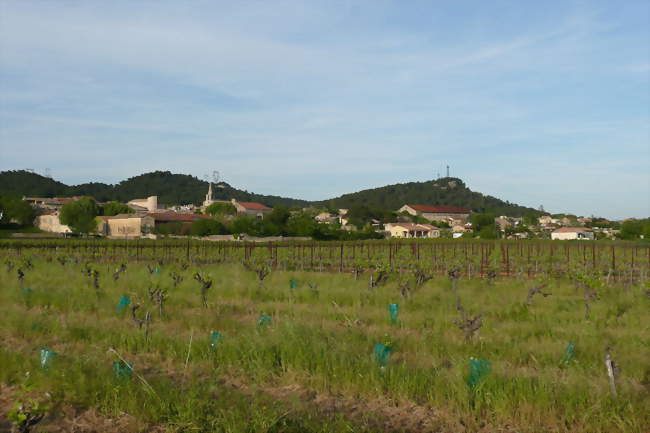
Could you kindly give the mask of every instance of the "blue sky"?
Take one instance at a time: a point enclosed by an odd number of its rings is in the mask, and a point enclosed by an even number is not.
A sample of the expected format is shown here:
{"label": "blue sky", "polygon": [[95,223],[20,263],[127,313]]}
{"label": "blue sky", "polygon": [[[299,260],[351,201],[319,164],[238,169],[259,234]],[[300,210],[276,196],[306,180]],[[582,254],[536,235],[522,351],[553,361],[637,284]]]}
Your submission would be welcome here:
{"label": "blue sky", "polygon": [[601,2],[463,1],[134,1],[0,1],[0,170],[30,168],[42,173],[48,167],[56,179],[69,183],[99,181],[112,183],[145,172],[161,169],[200,176],[217,169],[231,185],[250,191],[309,199],[323,199],[362,189],[402,182],[431,180],[449,163],[452,175],[462,178],[471,188],[509,201],[553,211],[620,218],[650,216],[650,1]]}

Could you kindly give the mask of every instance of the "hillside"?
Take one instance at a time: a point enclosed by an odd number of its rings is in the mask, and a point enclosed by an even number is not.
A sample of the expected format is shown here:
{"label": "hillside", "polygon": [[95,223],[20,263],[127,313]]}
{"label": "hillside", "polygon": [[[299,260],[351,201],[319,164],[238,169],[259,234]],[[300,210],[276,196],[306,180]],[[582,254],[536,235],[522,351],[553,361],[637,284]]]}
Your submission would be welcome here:
{"label": "hillside", "polygon": [[[5,171],[0,173],[0,195],[49,197],[60,196],[90,195],[101,201],[115,200],[124,202],[137,198],[145,198],[151,195],[158,195],[160,204],[186,204],[190,203],[199,204],[204,200],[208,187],[208,183],[193,176],[181,174],[173,174],[167,171],[158,171],[133,177],[114,185],[93,182],[70,186],[46,177],[26,171]],[[214,188],[213,195],[215,199],[227,200],[234,198],[240,201],[256,201],[272,207],[277,205],[294,206],[307,206],[309,202],[302,200],[281,197],[256,194],[234,188],[223,182],[223,188]]]}
{"label": "hillside", "polygon": [[[333,199],[317,202],[274,196],[261,195],[237,189],[225,183],[213,189],[213,198],[227,200],[234,198],[240,201],[256,201],[272,207],[279,205],[304,207],[310,205],[322,206],[332,208],[348,208],[355,204],[388,210],[396,210],[404,204],[452,205],[465,207],[477,212],[492,212],[498,215],[519,216],[528,213],[541,214],[537,210],[521,206],[470,190],[459,178],[443,178],[434,181],[405,183],[385,186],[344,195]],[[53,197],[58,196],[91,195],[100,201],[116,200],[123,202],[136,198],[145,198],[151,195],[158,195],[159,203],[168,205],[189,203],[200,204],[204,199],[208,187],[208,183],[190,175],[174,174],[168,171],[158,171],[133,177],[114,185],[93,182],[70,186],[46,177],[26,171],[0,171],[0,195]]]}
{"label": "hillside", "polygon": [[385,186],[343,195],[333,199],[319,203],[330,208],[348,208],[353,205],[363,204],[375,208],[396,210],[405,204],[450,205],[464,207],[476,212],[489,212],[499,215],[504,215],[518,217],[528,213],[542,214],[535,209],[517,205],[497,198],[472,191],[460,179],[449,177],[432,181],[420,182],[412,182]]}

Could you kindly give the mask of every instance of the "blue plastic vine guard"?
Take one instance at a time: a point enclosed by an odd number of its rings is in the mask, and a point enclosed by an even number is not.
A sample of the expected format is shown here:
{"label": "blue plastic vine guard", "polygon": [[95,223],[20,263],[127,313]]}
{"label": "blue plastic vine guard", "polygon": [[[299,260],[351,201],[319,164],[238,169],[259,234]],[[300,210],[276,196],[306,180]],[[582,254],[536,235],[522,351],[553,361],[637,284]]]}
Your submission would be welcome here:
{"label": "blue plastic vine guard", "polygon": [[568,364],[574,359],[575,355],[575,343],[573,342],[569,342],[565,350],[562,360],[562,364],[566,365],[567,364]]}
{"label": "blue plastic vine guard", "polygon": [[54,358],[57,354],[53,351],[48,349],[42,349],[40,352],[40,364],[42,368],[46,368],[50,367],[52,363]]}
{"label": "blue plastic vine guard", "polygon": [[481,359],[470,358],[469,362],[470,366],[470,373],[468,377],[467,383],[469,387],[473,390],[479,385],[482,380],[491,370],[491,365],[489,361]]}
{"label": "blue plastic vine guard", "polygon": [[385,367],[389,360],[393,348],[382,343],[377,343],[374,347],[373,353],[375,360],[380,367]]}
{"label": "blue plastic vine guard", "polygon": [[390,318],[390,322],[393,324],[397,323],[398,319],[399,308],[399,304],[393,303],[392,303],[388,305],[388,307]]}
{"label": "blue plastic vine guard", "polygon": [[271,324],[272,320],[273,319],[269,316],[265,314],[261,314],[257,321],[258,326],[263,327],[265,327]]}
{"label": "blue plastic vine guard", "polygon": [[117,307],[117,311],[120,312],[130,305],[131,301],[129,297],[125,295],[123,295],[119,300]]}
{"label": "blue plastic vine guard", "polygon": [[210,336],[210,346],[212,349],[216,349],[219,342],[223,337],[219,332],[213,331]]}
{"label": "blue plastic vine guard", "polygon": [[132,377],[133,366],[121,360],[113,363],[113,369],[115,376],[119,379],[127,379]]}

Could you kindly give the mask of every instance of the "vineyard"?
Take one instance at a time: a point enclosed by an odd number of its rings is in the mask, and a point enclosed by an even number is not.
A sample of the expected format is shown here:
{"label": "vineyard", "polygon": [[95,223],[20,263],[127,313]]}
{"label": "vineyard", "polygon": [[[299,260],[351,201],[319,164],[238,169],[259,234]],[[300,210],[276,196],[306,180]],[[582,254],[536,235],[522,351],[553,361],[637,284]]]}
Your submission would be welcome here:
{"label": "vineyard", "polygon": [[276,242],[262,243],[204,242],[189,240],[146,241],[89,240],[7,241],[0,244],[0,250],[9,250],[27,254],[32,250],[54,251],[58,257],[70,256],[85,260],[118,261],[181,261],[203,265],[224,263],[263,262],[274,270],[331,271],[341,272],[367,270],[385,267],[400,273],[416,265],[444,275],[452,268],[469,278],[493,276],[535,277],[544,275],[558,277],[581,273],[631,281],[645,281],[650,274],[650,244],[620,242],[616,243],[532,241],[527,242],[438,240],[434,241],[403,241],[399,242],[375,241],[353,242]]}
{"label": "vineyard", "polygon": [[0,431],[49,432],[379,432],[650,432],[650,248],[647,244],[619,243],[437,241],[332,243],[218,243],[181,240],[149,241],[47,240],[0,242]]}

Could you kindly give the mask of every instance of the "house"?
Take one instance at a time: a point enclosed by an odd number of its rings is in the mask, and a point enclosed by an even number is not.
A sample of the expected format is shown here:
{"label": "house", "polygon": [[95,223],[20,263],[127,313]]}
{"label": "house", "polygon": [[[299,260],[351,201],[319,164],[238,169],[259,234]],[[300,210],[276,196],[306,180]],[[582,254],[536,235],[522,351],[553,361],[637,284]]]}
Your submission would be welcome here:
{"label": "house", "polygon": [[349,217],[347,216],[349,209],[338,209],[339,214],[338,217],[338,221],[341,226],[344,227],[349,223]]}
{"label": "house", "polygon": [[545,215],[538,218],[538,223],[543,226],[544,226],[552,224],[558,224],[559,220],[555,219],[548,215]]}
{"label": "house", "polygon": [[435,226],[428,224],[400,223],[389,223],[385,224],[385,230],[389,237],[394,238],[436,238],[440,237],[440,230]]}
{"label": "house", "polygon": [[69,226],[62,224],[59,219],[59,211],[49,210],[35,218],[34,225],[41,230],[48,232],[57,233],[71,233],[72,231]]}
{"label": "house", "polygon": [[315,216],[313,219],[319,223],[323,223],[328,224],[337,223],[338,221],[338,217],[329,213],[330,212],[322,212]]}
{"label": "house", "polygon": [[27,197],[23,197],[23,200],[30,204],[33,207],[37,209],[52,210],[58,210],[62,208],[66,204],[77,200],[82,197],[59,197],[49,198]]}
{"label": "house", "polygon": [[132,238],[138,238],[149,235],[153,231],[155,224],[154,218],[145,214],[120,214],[113,216],[101,216],[97,217],[98,221],[97,232],[101,235],[111,238],[121,238],[125,239]]}
{"label": "house", "polygon": [[398,210],[398,213],[406,212],[407,213],[414,216],[420,216],[431,221],[443,221],[447,222],[449,218],[456,220],[461,220],[466,221],[472,211],[461,207],[441,205],[442,206],[416,205],[412,205],[406,204]]}
{"label": "house", "polygon": [[551,234],[551,239],[556,240],[574,240],[578,239],[583,240],[591,240],[595,239],[594,233],[592,229],[583,227],[564,227],[554,230]]}
{"label": "house", "polygon": [[502,216],[495,218],[495,223],[499,228],[501,231],[505,231],[505,229],[512,226],[513,222],[506,216]]}
{"label": "house", "polygon": [[200,219],[211,218],[209,215],[188,213],[164,212],[156,212],[147,214],[149,216],[153,218],[156,225],[161,224],[173,222],[190,223],[200,220]]}
{"label": "house", "polygon": [[145,199],[134,199],[128,202],[127,205],[137,212],[158,212],[158,196],[151,196]]}
{"label": "house", "polygon": [[235,207],[237,209],[237,213],[240,215],[252,216],[258,218],[262,218],[266,215],[272,211],[272,209],[260,203],[254,202],[238,202],[234,198],[230,201]]}

